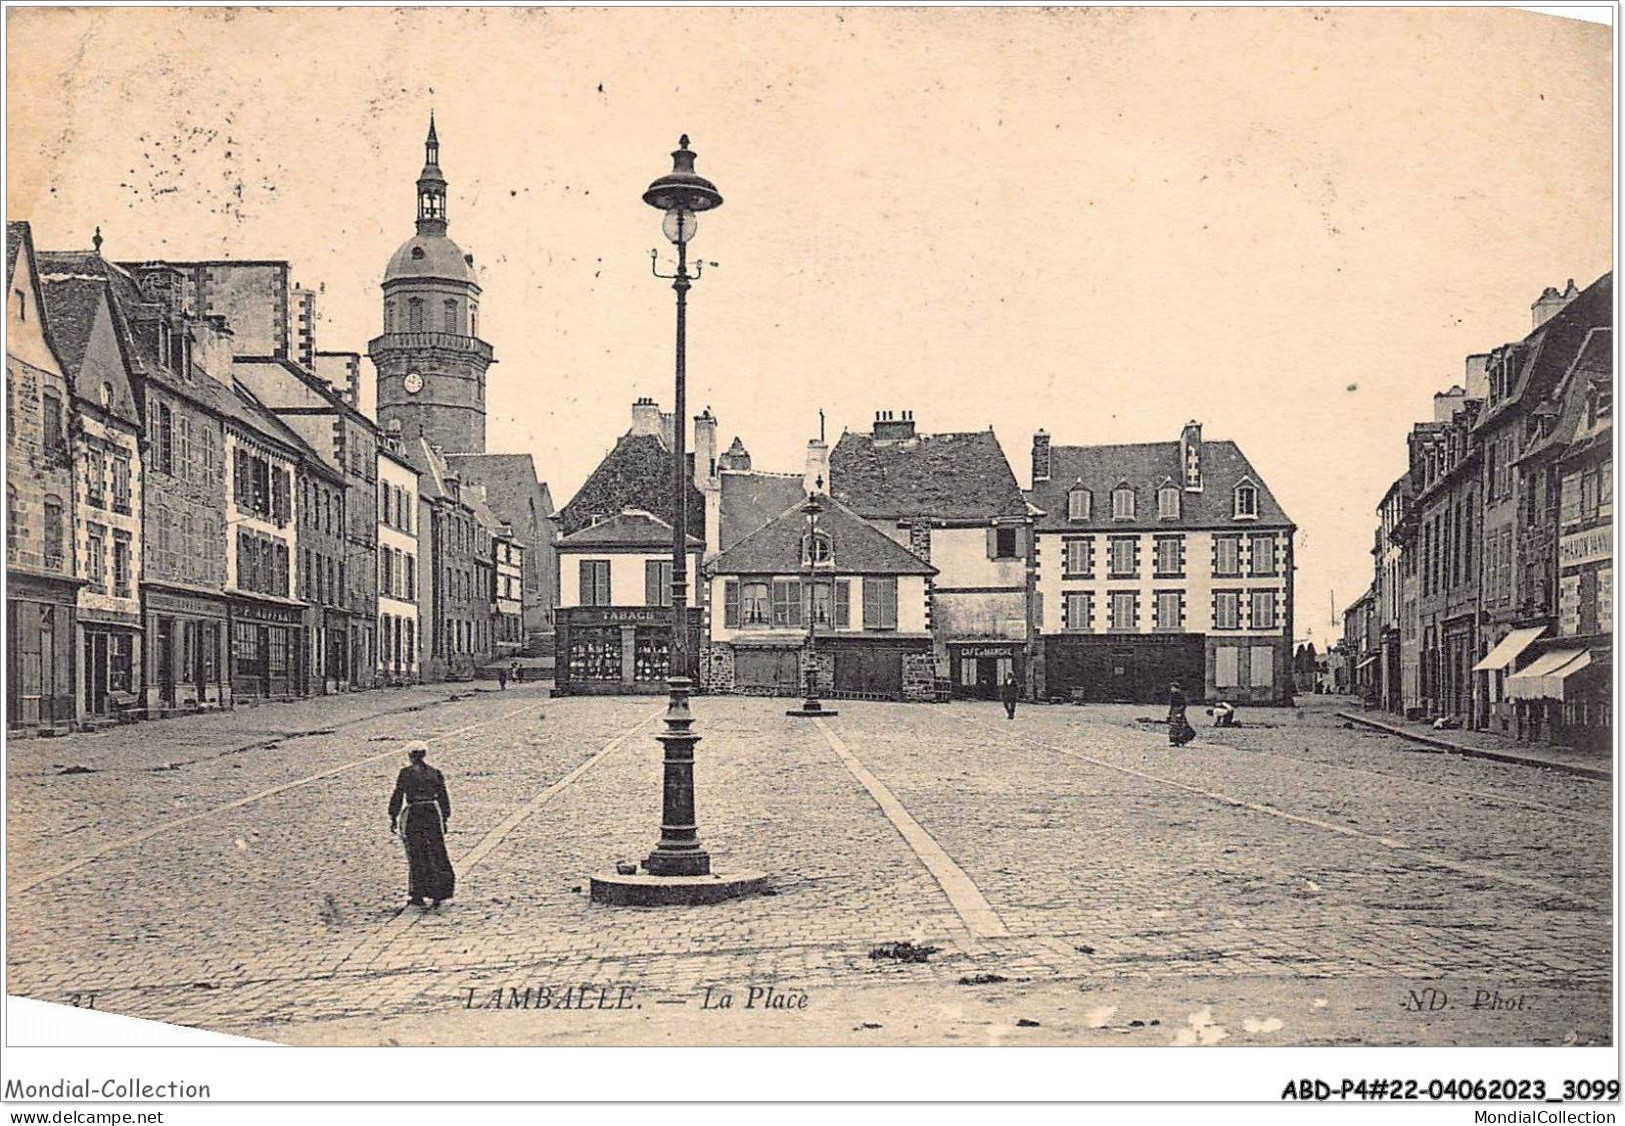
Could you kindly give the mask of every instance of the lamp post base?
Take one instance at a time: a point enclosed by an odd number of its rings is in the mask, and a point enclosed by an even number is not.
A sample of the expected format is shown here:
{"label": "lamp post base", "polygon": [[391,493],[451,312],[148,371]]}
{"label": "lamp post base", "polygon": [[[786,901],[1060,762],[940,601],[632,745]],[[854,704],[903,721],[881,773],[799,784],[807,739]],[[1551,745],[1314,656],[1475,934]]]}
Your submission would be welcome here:
{"label": "lamp post base", "polygon": [[603,873],[590,878],[591,902],[616,906],[684,906],[710,904],[757,894],[765,889],[769,875],[763,872],[745,871],[697,876],[660,876],[645,874]]}
{"label": "lamp post base", "polygon": [[789,709],[785,712],[786,716],[811,718],[836,716],[840,713],[834,709],[827,709],[817,699],[807,699],[799,708]]}

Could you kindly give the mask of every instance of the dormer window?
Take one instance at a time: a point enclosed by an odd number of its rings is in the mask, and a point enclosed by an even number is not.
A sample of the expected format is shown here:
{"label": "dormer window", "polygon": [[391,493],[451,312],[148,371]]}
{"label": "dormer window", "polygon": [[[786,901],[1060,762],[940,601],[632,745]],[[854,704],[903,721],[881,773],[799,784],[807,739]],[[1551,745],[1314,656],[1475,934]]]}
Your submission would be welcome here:
{"label": "dormer window", "polygon": [[802,561],[804,566],[830,565],[833,560],[833,550],[830,538],[827,534],[819,532],[803,537],[802,550]]}
{"label": "dormer window", "polygon": [[425,252],[421,246],[413,246],[411,253],[411,258],[414,260],[422,260],[425,256]]}
{"label": "dormer window", "polygon": [[1114,489],[1112,495],[1112,515],[1114,520],[1129,520],[1135,517],[1136,507],[1134,490],[1124,482]]}
{"label": "dormer window", "polygon": [[1180,515],[1180,504],[1181,496],[1180,489],[1171,483],[1166,483],[1158,489],[1158,514],[1160,519],[1178,519]]}
{"label": "dormer window", "polygon": [[1080,485],[1076,485],[1067,493],[1067,505],[1068,519],[1072,521],[1089,521],[1092,517],[1092,492]]}
{"label": "dormer window", "polygon": [[1255,485],[1244,481],[1236,487],[1234,494],[1234,519],[1256,519],[1258,514],[1258,491]]}

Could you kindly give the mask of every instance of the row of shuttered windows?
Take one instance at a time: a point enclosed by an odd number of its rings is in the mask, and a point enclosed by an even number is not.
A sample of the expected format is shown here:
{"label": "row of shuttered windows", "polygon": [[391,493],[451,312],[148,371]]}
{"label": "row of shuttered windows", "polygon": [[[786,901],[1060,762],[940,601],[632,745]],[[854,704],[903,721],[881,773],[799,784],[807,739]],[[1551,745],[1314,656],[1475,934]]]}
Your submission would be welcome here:
{"label": "row of shuttered windows", "polygon": [[[1211,626],[1213,630],[1274,629],[1280,626],[1280,591],[1213,591]],[[1141,627],[1141,594],[1137,591],[1112,591],[1106,593],[1107,629],[1111,632],[1139,632]],[[1187,612],[1185,591],[1157,591],[1152,594],[1152,628],[1157,631],[1180,631],[1186,628]],[[1096,629],[1095,591],[1065,592],[1062,601],[1062,630],[1089,632]],[[1241,616],[1244,608],[1251,612],[1245,625]]]}

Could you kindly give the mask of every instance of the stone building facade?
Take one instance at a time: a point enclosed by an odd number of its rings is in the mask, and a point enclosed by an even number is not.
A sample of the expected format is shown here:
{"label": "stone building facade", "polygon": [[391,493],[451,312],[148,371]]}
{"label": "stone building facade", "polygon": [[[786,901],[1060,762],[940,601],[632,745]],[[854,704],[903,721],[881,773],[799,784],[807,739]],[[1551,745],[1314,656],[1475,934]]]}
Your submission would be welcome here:
{"label": "stone building facade", "polygon": [[1041,609],[1042,693],[1045,698],[1093,701],[1164,702],[1174,681],[1192,698],[1278,705],[1292,700],[1294,526],[1260,475],[1233,441],[1204,441],[1200,424],[1191,421],[1176,441],[1106,446],[1055,446],[1043,431],[1034,437],[1032,506],[1037,510],[1037,594]]}
{"label": "stone building facade", "polygon": [[69,428],[71,388],[49,331],[39,267],[28,223],[8,223],[7,228],[7,601],[7,710],[9,734],[56,733],[68,729],[75,717],[74,655],[78,577],[72,534],[74,488]]}
{"label": "stone building facade", "polygon": [[[911,411],[878,413],[870,433],[844,432],[828,454],[828,495],[936,570],[929,583],[928,626],[933,639],[936,678],[946,691],[958,696],[995,698],[1007,674],[1014,674],[1026,697],[1042,691],[1041,671],[1036,661],[1037,561],[1032,513],[993,431],[919,434]],[[810,446],[811,458],[822,458],[821,442]],[[809,464],[808,477],[817,477],[820,468]]]}
{"label": "stone building facade", "polygon": [[937,698],[929,587],[937,569],[827,496],[818,496],[815,520],[800,502],[723,551],[707,565],[711,612],[706,640],[705,683],[710,691],[790,696],[802,693],[810,678],[821,696],[928,701]]}
{"label": "stone building facade", "polygon": [[78,591],[75,688],[77,721],[82,725],[98,725],[135,717],[143,697],[141,589],[142,575],[142,428],[121,331],[105,277],[90,275],[47,276],[45,288],[47,319],[72,386],[72,439],[76,482],[72,507],[74,545],[83,584]]}

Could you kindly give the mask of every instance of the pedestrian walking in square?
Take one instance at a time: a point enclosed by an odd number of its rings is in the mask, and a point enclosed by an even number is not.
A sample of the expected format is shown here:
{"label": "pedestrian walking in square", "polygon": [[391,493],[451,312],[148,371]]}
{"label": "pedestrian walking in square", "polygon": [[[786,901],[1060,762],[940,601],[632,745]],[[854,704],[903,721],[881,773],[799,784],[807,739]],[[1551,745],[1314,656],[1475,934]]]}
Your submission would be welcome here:
{"label": "pedestrian walking in square", "polygon": [[497,668],[497,677],[499,684],[499,689],[505,690],[508,678],[508,671],[507,666],[499,664]]}
{"label": "pedestrian walking in square", "polygon": [[1006,673],[1006,677],[1001,687],[1001,696],[1008,719],[1013,720],[1015,715],[1016,707],[1019,696],[1019,687],[1013,672]]}
{"label": "pedestrian walking in square", "polygon": [[409,904],[422,907],[427,898],[435,908],[454,894],[455,876],[446,847],[444,831],[452,812],[443,774],[426,763],[427,746],[419,743],[408,748],[409,765],[400,771],[389,805],[391,833],[399,832],[409,867]]}
{"label": "pedestrian walking in square", "polygon": [[1170,745],[1177,747],[1183,746],[1192,740],[1196,734],[1187,717],[1187,703],[1185,694],[1177,681],[1170,685],[1169,697],[1170,703],[1167,722]]}

